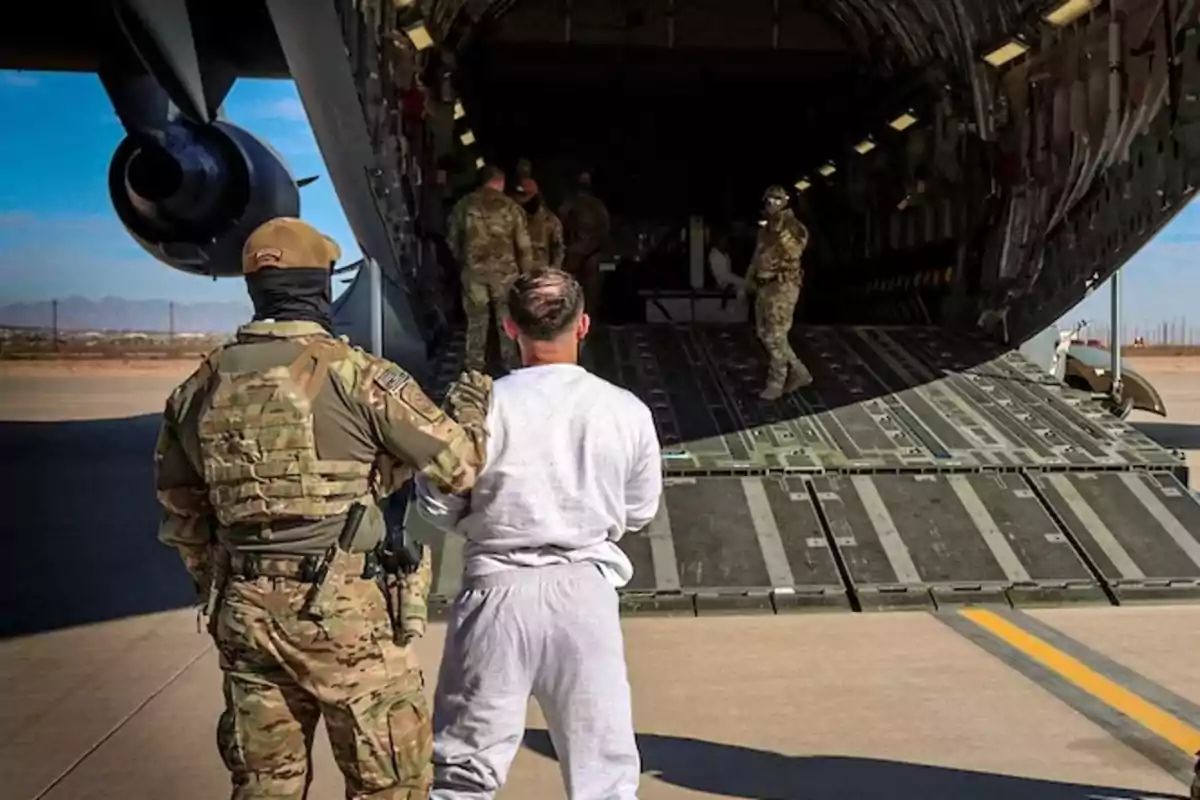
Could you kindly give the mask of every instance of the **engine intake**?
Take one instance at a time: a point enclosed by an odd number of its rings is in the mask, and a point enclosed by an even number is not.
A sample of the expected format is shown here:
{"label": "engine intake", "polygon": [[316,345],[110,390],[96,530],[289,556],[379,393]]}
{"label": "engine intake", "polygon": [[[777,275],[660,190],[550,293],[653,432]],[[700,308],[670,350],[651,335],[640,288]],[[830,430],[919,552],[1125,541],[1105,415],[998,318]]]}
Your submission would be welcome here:
{"label": "engine intake", "polygon": [[116,213],[132,237],[157,259],[178,270],[194,274],[223,277],[241,274],[241,249],[246,238],[261,223],[278,216],[299,216],[300,202],[297,182],[279,155],[270,146],[243,129],[222,121],[203,126],[179,119],[162,131],[126,137],[115,151],[109,170],[109,191]]}

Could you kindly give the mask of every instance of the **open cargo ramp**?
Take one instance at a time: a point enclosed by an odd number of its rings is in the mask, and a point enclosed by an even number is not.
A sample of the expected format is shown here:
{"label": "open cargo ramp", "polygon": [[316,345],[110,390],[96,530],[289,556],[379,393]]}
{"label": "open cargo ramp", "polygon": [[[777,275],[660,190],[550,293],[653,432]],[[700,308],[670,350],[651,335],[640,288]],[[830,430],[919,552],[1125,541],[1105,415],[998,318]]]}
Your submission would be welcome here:
{"label": "open cargo ramp", "polygon": [[[640,396],[654,413],[663,449],[665,484],[663,508],[653,524],[621,541],[636,570],[621,596],[629,612],[701,614],[725,611],[823,609],[869,610],[937,607],[965,603],[996,603],[1020,606],[1074,602],[1116,603],[1200,597],[1200,502],[1187,490],[1185,462],[1081,394],[1067,388],[1014,351],[931,327],[799,327],[793,333],[793,346],[815,376],[813,385],[773,403],[757,399],[765,366],[759,345],[745,326],[655,325],[598,327],[585,343],[585,366]],[[458,589],[462,539],[435,536],[435,605],[448,601]],[[452,341],[437,361],[438,390],[459,373],[462,337]]]}

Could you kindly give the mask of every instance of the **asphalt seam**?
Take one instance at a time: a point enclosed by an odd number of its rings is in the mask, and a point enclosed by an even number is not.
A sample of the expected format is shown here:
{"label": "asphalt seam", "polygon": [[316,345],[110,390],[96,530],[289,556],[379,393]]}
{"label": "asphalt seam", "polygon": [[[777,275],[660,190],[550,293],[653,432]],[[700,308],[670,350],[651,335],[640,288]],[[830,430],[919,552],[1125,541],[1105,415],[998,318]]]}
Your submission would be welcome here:
{"label": "asphalt seam", "polygon": [[41,800],[61,783],[154,700],[175,682],[213,648],[214,644],[209,644],[168,678],[156,689],[114,725],[111,729],[80,755],[46,786],[30,800]]}
{"label": "asphalt seam", "polygon": [[[936,613],[932,615],[960,635],[1029,679],[1056,698],[1109,733],[1114,739],[1140,754],[1186,786],[1193,778],[1194,758],[1169,741],[1053,669],[1041,663],[1011,644],[1001,639],[960,613]],[[1010,623],[1020,626],[1015,620],[1009,619]],[[1076,659],[1089,666],[1083,659]]]}

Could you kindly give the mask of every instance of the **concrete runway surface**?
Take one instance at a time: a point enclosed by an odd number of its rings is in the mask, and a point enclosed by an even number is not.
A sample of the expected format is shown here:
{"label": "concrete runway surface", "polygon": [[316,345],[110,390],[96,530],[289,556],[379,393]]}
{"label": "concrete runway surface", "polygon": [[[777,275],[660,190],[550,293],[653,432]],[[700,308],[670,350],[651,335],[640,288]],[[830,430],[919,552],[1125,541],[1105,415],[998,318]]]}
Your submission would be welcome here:
{"label": "concrete runway surface", "polygon": [[[1200,605],[1009,610],[966,609],[953,613],[831,614],[628,619],[624,624],[644,774],[641,798],[906,799],[941,798],[1059,800],[1184,796],[1190,751],[1200,747]],[[153,539],[158,513],[150,488],[150,457],[164,396],[194,365],[0,364],[0,451],[4,554],[0,588],[0,680],[6,688],[0,716],[0,795],[6,798],[210,798],[228,796],[227,778],[215,750],[215,722],[221,706],[219,673],[210,641],[198,634],[185,575],[176,556]],[[1200,359],[1145,359],[1134,364],[1163,392],[1171,418],[1145,418],[1138,426],[1167,445],[1200,449]],[[552,798],[565,796],[543,722],[535,707],[504,798]],[[312,798],[341,797],[341,783],[323,735],[319,739]],[[432,693],[443,631],[437,624],[419,646]]]}

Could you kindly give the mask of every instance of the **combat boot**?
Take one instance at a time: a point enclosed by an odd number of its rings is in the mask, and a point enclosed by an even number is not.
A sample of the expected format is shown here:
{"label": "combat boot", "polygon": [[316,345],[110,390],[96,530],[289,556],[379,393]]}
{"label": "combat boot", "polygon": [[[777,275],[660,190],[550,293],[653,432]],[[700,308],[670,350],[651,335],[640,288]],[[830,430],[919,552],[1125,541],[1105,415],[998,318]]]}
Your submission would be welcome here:
{"label": "combat boot", "polygon": [[782,391],[785,393],[790,393],[813,383],[813,379],[809,371],[802,362],[797,362],[789,366],[789,374]]}
{"label": "combat boot", "polygon": [[779,399],[783,394],[783,388],[776,385],[768,385],[759,395],[760,399],[767,401],[773,401]]}

